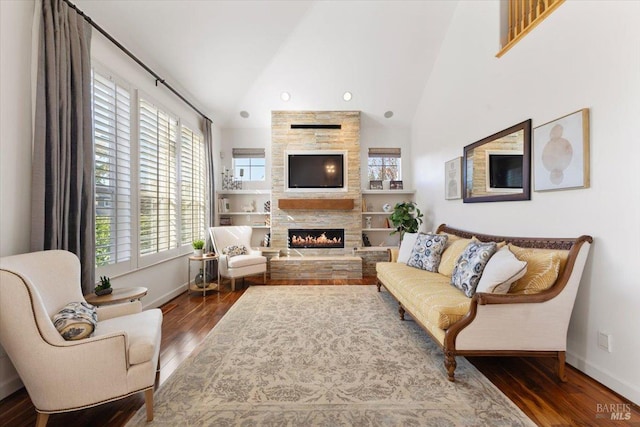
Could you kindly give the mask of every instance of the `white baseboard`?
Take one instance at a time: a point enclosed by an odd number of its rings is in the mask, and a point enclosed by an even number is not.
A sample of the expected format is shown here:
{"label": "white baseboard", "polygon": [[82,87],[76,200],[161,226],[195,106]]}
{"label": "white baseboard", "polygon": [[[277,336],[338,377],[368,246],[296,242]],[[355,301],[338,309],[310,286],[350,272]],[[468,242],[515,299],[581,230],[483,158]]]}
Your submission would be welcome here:
{"label": "white baseboard", "polygon": [[183,284],[175,289],[159,297],[152,301],[146,302],[146,300],[143,304],[143,309],[157,308],[169,301],[173,299],[183,293],[187,290],[187,284]]}
{"label": "white baseboard", "polygon": [[[24,386],[17,373],[16,374],[14,370],[14,375],[8,378],[4,378],[0,386],[0,400],[1,400],[7,397],[20,389]],[[0,360],[0,363],[4,363],[10,359]]]}
{"label": "white baseboard", "polygon": [[[570,365],[583,372],[597,381],[634,403],[640,405],[640,388],[636,385],[631,384],[625,381],[615,377],[609,372],[593,365],[574,353],[567,351],[567,356],[566,360]],[[597,403],[609,404],[613,402],[598,402]]]}

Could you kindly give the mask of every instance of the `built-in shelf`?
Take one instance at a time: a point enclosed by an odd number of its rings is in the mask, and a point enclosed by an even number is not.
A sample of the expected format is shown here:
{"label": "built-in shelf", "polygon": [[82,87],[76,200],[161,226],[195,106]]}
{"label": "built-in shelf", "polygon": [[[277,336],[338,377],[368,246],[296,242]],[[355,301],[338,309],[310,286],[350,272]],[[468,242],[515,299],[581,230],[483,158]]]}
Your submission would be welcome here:
{"label": "built-in shelf", "polygon": [[378,195],[376,194],[384,195],[388,194],[392,195],[403,194],[415,194],[415,190],[376,190],[364,189],[360,192],[364,195],[365,194]]}
{"label": "built-in shelf", "polygon": [[220,194],[231,195],[268,195],[272,192],[270,190],[260,189],[244,189],[242,190],[219,190],[218,189],[217,194],[222,195]]}
{"label": "built-in shelf", "polygon": [[364,232],[371,231],[387,231],[391,232],[395,230],[394,228],[386,228],[382,227],[384,228],[362,228],[363,233]]}
{"label": "built-in shelf", "polygon": [[385,215],[389,216],[393,213],[391,212],[377,211],[375,212],[362,212],[362,215]]}
{"label": "built-in shelf", "polygon": [[233,212],[220,212],[219,214],[220,216],[231,215],[269,215],[272,213],[270,212],[243,212],[235,211]]}

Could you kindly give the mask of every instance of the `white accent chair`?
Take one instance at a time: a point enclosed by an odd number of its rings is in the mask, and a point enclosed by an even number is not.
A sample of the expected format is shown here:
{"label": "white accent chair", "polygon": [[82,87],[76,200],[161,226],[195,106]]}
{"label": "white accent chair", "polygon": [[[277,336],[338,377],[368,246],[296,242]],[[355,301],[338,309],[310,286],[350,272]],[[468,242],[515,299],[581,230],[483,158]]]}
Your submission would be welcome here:
{"label": "white accent chair", "polygon": [[36,426],[45,426],[50,414],[79,410],[122,398],[138,392],[144,392],[147,420],[153,420],[153,391],[159,359],[161,335],[162,313],[159,309],[143,310],[140,301],[97,307],[98,323],[91,337],[67,342],[54,327],[51,317],[68,303],[85,301],[81,291],[80,278],[80,262],[74,253],[60,250],[50,250],[0,258],[0,343],[5,350],[24,384],[37,412]]}
{"label": "white accent chair", "polygon": [[[251,249],[251,244],[252,228],[248,226],[222,226],[218,227],[210,227],[209,231],[216,254],[219,256],[218,275],[218,284],[222,276],[231,280],[231,289],[235,292],[235,282],[236,278],[259,274],[263,274],[263,283],[266,283],[266,257],[262,256],[260,251]],[[239,255],[230,257],[222,253],[226,247],[244,245],[249,252],[245,255]]]}

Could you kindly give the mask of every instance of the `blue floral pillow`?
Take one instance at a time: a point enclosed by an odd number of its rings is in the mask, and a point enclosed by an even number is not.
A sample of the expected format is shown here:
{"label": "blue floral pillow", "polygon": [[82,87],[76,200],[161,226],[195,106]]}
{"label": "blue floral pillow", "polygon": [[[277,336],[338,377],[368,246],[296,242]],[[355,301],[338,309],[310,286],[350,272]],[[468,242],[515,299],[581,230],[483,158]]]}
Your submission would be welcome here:
{"label": "blue floral pillow", "polygon": [[448,239],[448,235],[436,234],[419,234],[416,239],[416,241],[406,265],[433,272],[437,272],[438,267],[441,259],[441,255],[446,245]]}
{"label": "blue floral pillow", "polygon": [[494,241],[485,243],[477,241],[472,241],[465,249],[458,259],[451,276],[451,285],[463,291],[467,297],[471,297],[475,294],[477,286],[487,263],[497,249],[497,245]]}

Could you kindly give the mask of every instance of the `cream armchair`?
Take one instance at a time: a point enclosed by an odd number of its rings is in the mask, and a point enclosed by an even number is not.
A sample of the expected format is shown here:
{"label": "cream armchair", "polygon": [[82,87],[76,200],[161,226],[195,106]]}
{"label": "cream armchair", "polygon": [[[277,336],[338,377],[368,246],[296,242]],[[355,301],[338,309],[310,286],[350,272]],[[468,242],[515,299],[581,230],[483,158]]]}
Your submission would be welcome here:
{"label": "cream armchair", "polygon": [[68,303],[84,301],[80,286],[80,263],[75,255],[67,251],[53,250],[0,258],[0,343],[12,361],[37,411],[37,426],[45,426],[50,414],[77,410],[119,399],[138,392],[145,392],[147,420],[153,420],[153,390],[159,358],[161,334],[162,314],[159,309],[142,311],[140,301],[97,308],[98,324],[92,336],[74,341],[66,341],[54,327],[52,316]]}
{"label": "cream armchair", "polygon": [[[236,278],[259,274],[263,274],[263,282],[266,282],[266,257],[262,256],[260,251],[252,250],[251,243],[252,229],[248,226],[223,226],[219,227],[211,227],[209,229],[214,248],[219,257],[219,264],[218,269],[219,277],[231,278],[231,289],[235,292],[235,282]],[[224,254],[226,247],[244,245],[249,253],[232,257]]]}

